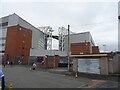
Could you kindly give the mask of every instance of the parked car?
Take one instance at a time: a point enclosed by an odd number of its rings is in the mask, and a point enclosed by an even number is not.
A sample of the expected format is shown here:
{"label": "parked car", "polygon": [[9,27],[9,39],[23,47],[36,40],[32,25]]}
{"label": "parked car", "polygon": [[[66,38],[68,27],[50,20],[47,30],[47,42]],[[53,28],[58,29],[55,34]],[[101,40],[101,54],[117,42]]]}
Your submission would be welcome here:
{"label": "parked car", "polygon": [[63,61],[61,60],[58,65],[60,67],[67,67],[68,66],[68,62]]}

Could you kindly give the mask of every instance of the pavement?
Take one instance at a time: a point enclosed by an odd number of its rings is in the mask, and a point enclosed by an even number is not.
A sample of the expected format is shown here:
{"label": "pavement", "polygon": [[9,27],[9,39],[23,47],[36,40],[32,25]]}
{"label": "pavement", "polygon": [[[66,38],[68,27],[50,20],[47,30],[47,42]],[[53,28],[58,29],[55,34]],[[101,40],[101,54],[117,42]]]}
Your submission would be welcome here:
{"label": "pavement", "polygon": [[120,87],[120,84],[119,86],[118,82],[109,81],[103,80],[92,80],[80,86],[79,88],[116,88]]}
{"label": "pavement", "polygon": [[[114,75],[101,75],[87,74],[80,73],[80,75],[79,73],[77,78],[79,79],[80,78],[87,78],[92,79],[86,83],[85,83],[81,85],[79,85],[81,86],[76,88],[120,88],[120,81],[119,80],[120,76]],[[47,70],[51,73],[61,74],[65,75],[74,76],[74,77],[76,76],[72,74],[74,73],[69,72],[67,68],[58,68],[56,69],[49,69]]]}
{"label": "pavement", "polygon": [[82,77],[82,75],[77,78],[76,79],[74,75],[73,77],[71,73],[67,71],[67,68],[50,69],[43,69],[37,68],[37,70],[33,71],[34,70],[30,70],[30,66],[24,65],[26,66],[22,65],[24,66],[18,65],[16,65],[12,67],[8,66],[5,68],[3,68],[3,71],[5,75],[5,78],[7,87],[9,87],[11,81],[13,85],[13,88],[116,88],[120,87],[120,83],[115,80],[116,81],[109,79],[105,79],[97,78],[97,75],[96,78],[92,78],[92,76],[90,79],[90,75],[84,77],[83,75]]}

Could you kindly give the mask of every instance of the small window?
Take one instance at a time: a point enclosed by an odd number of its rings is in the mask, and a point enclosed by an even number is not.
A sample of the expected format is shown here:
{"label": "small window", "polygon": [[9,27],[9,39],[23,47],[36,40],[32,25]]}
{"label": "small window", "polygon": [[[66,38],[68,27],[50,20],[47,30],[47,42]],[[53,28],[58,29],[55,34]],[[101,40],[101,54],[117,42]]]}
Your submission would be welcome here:
{"label": "small window", "polygon": [[22,29],[23,28],[18,29],[21,31]]}
{"label": "small window", "polygon": [[24,50],[24,46],[22,49]]}
{"label": "small window", "polygon": [[4,22],[0,24],[0,27],[3,27],[8,25],[8,22]]}
{"label": "small window", "polygon": [[26,36],[24,33],[24,38]]}
{"label": "small window", "polygon": [[21,41],[24,43],[25,43],[25,41]]}

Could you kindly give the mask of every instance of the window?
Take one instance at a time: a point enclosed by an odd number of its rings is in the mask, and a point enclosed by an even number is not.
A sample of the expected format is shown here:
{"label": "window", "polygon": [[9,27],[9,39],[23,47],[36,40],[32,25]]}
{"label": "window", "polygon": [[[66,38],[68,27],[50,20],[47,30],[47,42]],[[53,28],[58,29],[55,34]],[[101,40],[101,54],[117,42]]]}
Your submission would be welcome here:
{"label": "window", "polygon": [[0,44],[0,46],[5,46],[5,43],[1,43],[3,44]]}
{"label": "window", "polygon": [[1,50],[3,51],[0,51],[0,53],[5,53],[5,50]]}
{"label": "window", "polygon": [[21,41],[24,43],[25,43],[25,41]]}
{"label": "window", "polygon": [[26,36],[24,33],[24,38]]}
{"label": "window", "polygon": [[23,28],[18,29],[21,31],[22,29]]}
{"label": "window", "polygon": [[8,24],[8,22],[3,22],[5,23],[1,23],[0,26],[1,27],[7,26]]}
{"label": "window", "polygon": [[24,54],[22,54],[22,57],[24,57]]}
{"label": "window", "polygon": [[0,37],[0,40],[6,40],[6,37],[2,37],[1,39]]}

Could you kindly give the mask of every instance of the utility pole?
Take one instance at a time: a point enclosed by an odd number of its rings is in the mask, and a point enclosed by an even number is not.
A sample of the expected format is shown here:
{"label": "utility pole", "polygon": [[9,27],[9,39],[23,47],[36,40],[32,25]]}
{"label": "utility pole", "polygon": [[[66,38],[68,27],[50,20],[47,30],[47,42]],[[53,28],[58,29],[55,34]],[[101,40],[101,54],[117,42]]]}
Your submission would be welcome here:
{"label": "utility pole", "polygon": [[68,71],[70,71],[70,25],[68,25]]}

